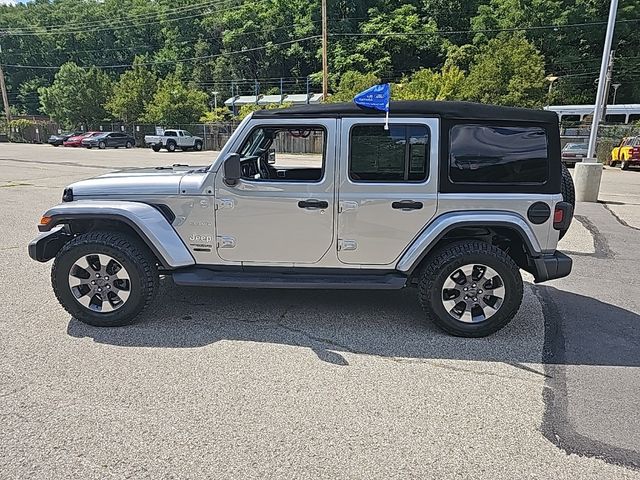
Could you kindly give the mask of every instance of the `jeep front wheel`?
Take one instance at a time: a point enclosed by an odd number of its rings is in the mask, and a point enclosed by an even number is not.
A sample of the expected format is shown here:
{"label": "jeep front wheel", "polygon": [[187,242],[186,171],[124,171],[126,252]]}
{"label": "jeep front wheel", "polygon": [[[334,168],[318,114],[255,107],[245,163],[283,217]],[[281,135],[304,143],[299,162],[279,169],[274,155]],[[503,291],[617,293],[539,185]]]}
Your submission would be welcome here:
{"label": "jeep front wheel", "polygon": [[62,306],[75,318],[90,325],[102,327],[122,326],[132,323],[151,301],[158,287],[159,279],[155,260],[149,251],[137,240],[129,236],[113,232],[90,232],[76,237],[65,245],[55,258],[52,270],[52,283],[55,294]]}
{"label": "jeep front wheel", "polygon": [[483,337],[493,333],[504,327],[516,314],[523,298],[523,283],[518,267],[506,253],[495,246],[479,241],[466,241],[448,245],[435,253],[424,269],[419,286],[419,300],[429,319],[446,332],[456,336],[467,337]]}

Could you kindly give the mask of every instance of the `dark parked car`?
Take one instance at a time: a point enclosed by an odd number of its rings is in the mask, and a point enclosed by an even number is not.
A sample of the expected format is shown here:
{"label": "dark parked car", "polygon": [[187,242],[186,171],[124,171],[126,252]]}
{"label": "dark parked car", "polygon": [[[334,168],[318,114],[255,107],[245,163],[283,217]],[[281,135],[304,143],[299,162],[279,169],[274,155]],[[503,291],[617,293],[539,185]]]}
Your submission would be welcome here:
{"label": "dark parked car", "polygon": [[118,147],[132,148],[135,144],[135,140],[132,136],[119,132],[105,132],[100,134],[89,137],[82,140],[82,146],[89,148],[96,147],[103,149],[109,147],[120,148]]}
{"label": "dark parked car", "polygon": [[581,162],[583,158],[587,156],[588,145],[580,143],[567,143],[562,150],[561,154],[562,162],[569,167],[575,166],[576,163]]}
{"label": "dark parked car", "polygon": [[64,141],[68,140],[71,137],[83,134],[83,132],[72,132],[68,133],[64,133],[51,135],[48,140],[49,144],[57,147],[63,145]]}

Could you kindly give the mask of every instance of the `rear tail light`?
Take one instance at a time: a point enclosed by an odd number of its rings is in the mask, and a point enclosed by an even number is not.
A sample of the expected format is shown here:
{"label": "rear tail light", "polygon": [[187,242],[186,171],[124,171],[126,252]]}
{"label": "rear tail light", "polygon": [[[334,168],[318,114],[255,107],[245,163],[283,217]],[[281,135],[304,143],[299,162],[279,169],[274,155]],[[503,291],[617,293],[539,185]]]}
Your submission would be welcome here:
{"label": "rear tail light", "polygon": [[633,147],[631,151],[631,154],[632,158],[640,158],[640,147]]}
{"label": "rear tail light", "polygon": [[561,209],[556,208],[555,212],[554,213],[554,224],[560,224],[564,219],[565,211]]}
{"label": "rear tail light", "polygon": [[553,216],[553,225],[554,229],[559,230],[564,230],[568,229],[572,219],[573,213],[573,207],[570,203],[566,202],[560,202],[556,204]]}

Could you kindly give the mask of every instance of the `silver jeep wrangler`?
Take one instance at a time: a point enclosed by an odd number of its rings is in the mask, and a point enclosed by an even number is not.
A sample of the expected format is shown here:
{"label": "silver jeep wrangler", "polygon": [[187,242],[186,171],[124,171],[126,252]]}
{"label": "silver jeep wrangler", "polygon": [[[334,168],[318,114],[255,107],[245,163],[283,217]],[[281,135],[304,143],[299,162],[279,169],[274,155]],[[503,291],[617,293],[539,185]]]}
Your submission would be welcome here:
{"label": "silver jeep wrangler", "polygon": [[572,260],[555,248],[572,220],[574,199],[572,179],[562,165],[557,115],[551,112],[454,102],[392,102],[388,129],[382,114],[350,104],[332,104],[260,111],[244,119],[211,166],[200,168],[179,166],[126,170],[75,183],[64,190],[63,202],[45,212],[38,227],[43,233],[28,245],[31,258],[44,263],[53,258],[52,285],[59,302],[75,318],[95,326],[129,325],[153,299],[161,275],[171,275],[177,285],[258,288],[391,289],[415,287],[427,317],[453,336],[480,337],[499,330],[513,318],[522,302],[523,286],[520,269],[530,272],[538,283],[570,274]]}

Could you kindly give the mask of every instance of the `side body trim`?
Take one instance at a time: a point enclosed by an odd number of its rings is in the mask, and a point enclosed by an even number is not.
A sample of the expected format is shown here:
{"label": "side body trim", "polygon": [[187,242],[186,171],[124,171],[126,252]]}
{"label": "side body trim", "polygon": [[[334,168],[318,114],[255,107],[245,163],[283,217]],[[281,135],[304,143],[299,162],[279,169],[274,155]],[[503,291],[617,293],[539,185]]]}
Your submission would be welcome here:
{"label": "side body trim", "polygon": [[58,205],[45,212],[44,216],[53,218],[48,224],[40,227],[40,231],[48,231],[57,225],[73,219],[82,219],[91,220],[104,219],[121,221],[134,229],[164,265],[173,268],[195,265],[193,257],[181,239],[162,213],[155,207],[141,202],[119,201],[80,200]]}
{"label": "side body trim", "polygon": [[401,272],[411,272],[441,238],[448,232],[458,227],[479,226],[496,226],[513,228],[519,231],[526,243],[529,253],[535,257],[541,255],[541,247],[534,233],[531,229],[526,220],[519,215],[508,212],[497,212],[475,211],[473,212],[453,212],[442,215],[433,220],[414,241],[401,257],[396,267]]}

